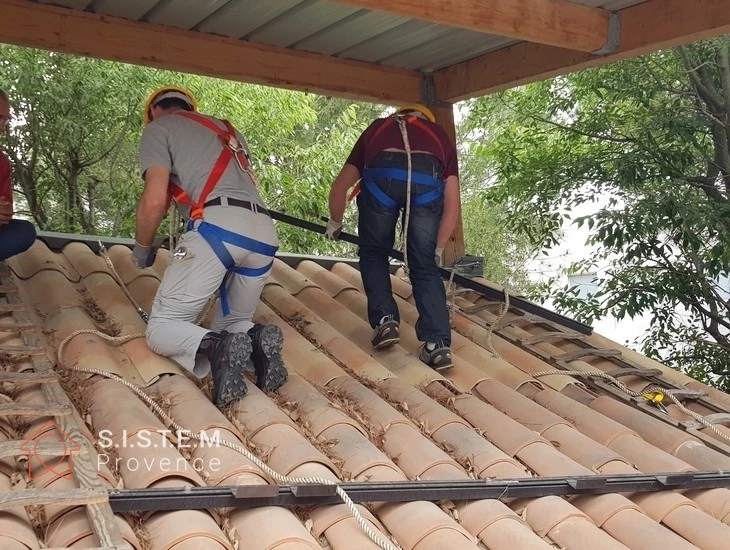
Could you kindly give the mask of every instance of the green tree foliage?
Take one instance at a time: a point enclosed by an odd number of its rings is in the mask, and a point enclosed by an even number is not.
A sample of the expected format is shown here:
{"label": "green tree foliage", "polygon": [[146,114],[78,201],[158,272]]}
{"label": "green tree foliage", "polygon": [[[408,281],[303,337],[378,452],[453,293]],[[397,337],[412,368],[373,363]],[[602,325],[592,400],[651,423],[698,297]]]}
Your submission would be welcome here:
{"label": "green tree foliage", "polygon": [[[730,265],[730,41],[725,37],[551,80],[475,101],[468,123],[472,129],[490,128],[483,136],[483,158],[495,171],[495,184],[489,189],[487,200],[508,210],[510,227],[542,247],[552,248],[560,242],[561,229],[571,222],[590,229],[589,243],[597,253],[570,268],[582,272],[600,269],[599,291],[587,301],[578,300],[575,288],[553,286],[553,296],[558,306],[588,321],[608,315],[621,319],[647,314],[652,318],[651,329],[643,341],[643,351],[725,388],[730,388],[730,298],[727,287]],[[575,215],[576,210],[591,212],[585,216]]]}

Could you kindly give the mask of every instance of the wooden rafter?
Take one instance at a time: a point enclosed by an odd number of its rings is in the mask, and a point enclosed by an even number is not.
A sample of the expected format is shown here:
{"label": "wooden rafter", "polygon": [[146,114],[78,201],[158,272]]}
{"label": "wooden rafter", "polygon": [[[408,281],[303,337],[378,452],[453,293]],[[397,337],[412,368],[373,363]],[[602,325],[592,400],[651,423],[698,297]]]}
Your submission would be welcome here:
{"label": "wooden rafter", "polygon": [[621,38],[619,48],[611,55],[599,56],[538,44],[520,43],[438,71],[434,76],[439,98],[445,101],[453,102],[494,92],[572,72],[672,47],[723,34],[730,33],[730,8],[726,0],[649,0],[643,3],[620,10],[621,26]]}
{"label": "wooden rafter", "polygon": [[177,29],[33,3],[25,0],[0,0],[0,42],[46,49],[142,65],[319,93],[389,103],[416,101],[420,99],[420,73],[281,48]]}
{"label": "wooden rafter", "polygon": [[593,52],[605,47],[609,40],[609,11],[571,2],[567,0],[336,0],[341,3],[356,5],[367,9],[384,11],[408,17],[505,37],[586,52]]}

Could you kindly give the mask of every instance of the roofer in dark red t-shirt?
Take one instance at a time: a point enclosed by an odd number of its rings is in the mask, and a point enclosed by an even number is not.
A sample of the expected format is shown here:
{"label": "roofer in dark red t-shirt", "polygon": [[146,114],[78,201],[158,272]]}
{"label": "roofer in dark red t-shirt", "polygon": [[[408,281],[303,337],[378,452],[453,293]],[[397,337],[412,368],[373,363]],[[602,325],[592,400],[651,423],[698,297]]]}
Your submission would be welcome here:
{"label": "roofer in dark red t-shirt", "polygon": [[[0,150],[0,261],[25,251],[33,244],[36,234],[33,224],[24,220],[13,219],[13,200],[11,174],[11,166],[6,156]],[[4,132],[10,118],[8,95],[0,89],[0,132]]]}
{"label": "roofer in dark red t-shirt", "polygon": [[[406,259],[419,317],[416,327],[417,336],[424,343],[419,352],[422,361],[437,370],[451,367],[451,333],[444,286],[438,271],[443,250],[456,224],[460,207],[457,156],[454,144],[428,108],[416,104],[406,106],[390,117],[377,119],[363,132],[333,184],[329,198],[330,217],[325,237],[336,239],[341,231],[348,190],[361,180],[361,191],[357,195],[360,269],[368,302],[368,318],[374,330],[371,342],[377,350],[399,342],[399,313],[392,294],[388,256],[394,245],[397,222],[402,210],[407,229]],[[410,208],[406,208],[409,175],[407,150],[410,150]]]}

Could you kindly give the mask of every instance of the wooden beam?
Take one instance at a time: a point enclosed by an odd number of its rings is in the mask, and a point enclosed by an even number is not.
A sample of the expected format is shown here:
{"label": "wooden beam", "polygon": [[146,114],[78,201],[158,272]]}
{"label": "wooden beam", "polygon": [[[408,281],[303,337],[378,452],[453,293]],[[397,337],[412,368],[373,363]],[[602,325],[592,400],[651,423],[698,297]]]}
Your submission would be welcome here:
{"label": "wooden beam", "polygon": [[0,27],[0,42],[8,43],[141,65],[324,94],[388,103],[415,101],[420,99],[420,73],[345,60],[206,34],[38,4],[25,0],[0,0],[2,23]]}
{"label": "wooden beam", "polygon": [[606,46],[609,40],[609,11],[576,3],[566,0],[337,0],[341,3],[352,4],[371,10],[380,10],[408,17],[500,36],[587,52],[594,52]]}
{"label": "wooden beam", "polygon": [[32,488],[15,491],[0,493],[0,511],[11,511],[15,508],[27,506],[53,504],[84,505],[104,503],[108,503],[108,494],[106,490],[98,489],[79,488],[67,490],[39,489]]}
{"label": "wooden beam", "polygon": [[[443,265],[448,266],[453,265],[463,257],[465,253],[465,249],[462,218],[460,213],[454,230],[443,252]],[[438,106],[429,106],[436,118],[436,122],[444,128],[451,139],[456,143],[456,130],[454,116],[453,105],[449,104]]]}
{"label": "wooden beam", "polygon": [[503,90],[529,83],[588,68],[594,67],[663,49],[669,48],[724,34],[730,33],[730,11],[726,0],[648,0],[642,3],[618,11],[621,21],[621,34],[619,48],[611,55],[597,56],[538,44],[520,43],[438,71],[434,77],[439,98],[443,101],[453,102]]}

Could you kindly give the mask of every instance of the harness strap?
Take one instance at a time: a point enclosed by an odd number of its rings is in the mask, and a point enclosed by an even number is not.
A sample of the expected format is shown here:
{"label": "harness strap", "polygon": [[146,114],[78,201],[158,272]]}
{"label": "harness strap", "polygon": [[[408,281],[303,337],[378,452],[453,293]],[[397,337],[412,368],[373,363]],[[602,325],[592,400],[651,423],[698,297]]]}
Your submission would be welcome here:
{"label": "harness strap", "polygon": [[[407,181],[407,171],[396,168],[368,168],[363,172],[362,182],[367,190],[382,204],[388,208],[395,209],[400,208],[402,205],[382,191],[373,178],[389,178],[401,181]],[[417,197],[412,200],[412,205],[417,206],[421,206],[433,201],[443,196],[444,190],[444,186],[442,181],[429,175],[416,172],[411,173],[411,180],[412,184],[423,185],[434,189]]]}
{"label": "harness strap", "polygon": [[170,182],[169,187],[176,202],[191,206],[190,218],[195,220],[202,218],[204,205],[209,195],[218,183],[228,167],[231,161],[235,158],[242,170],[247,170],[249,165],[248,159],[245,154],[237,137],[236,132],[232,125],[226,120],[220,121],[225,125],[226,130],[221,129],[213,120],[191,112],[181,111],[174,114],[195,122],[207,128],[216,134],[221,140],[223,147],[208,177],[197,202],[193,202],[190,196],[177,184]]}
{"label": "harness strap", "polygon": [[[410,115],[405,118],[407,124],[412,124],[422,130],[431,137],[438,147],[441,153],[442,158],[446,157],[442,142],[432,128],[430,127],[418,117],[414,115]],[[392,115],[385,120],[377,129],[369,140],[368,145],[374,141],[377,137],[396,122],[397,118],[403,115]],[[348,202],[352,201],[359,193],[363,183],[374,195],[379,196],[371,189],[378,186],[371,184],[370,186],[365,180],[365,175],[363,174],[360,182],[356,183],[348,197]],[[403,171],[406,175],[401,178],[395,178],[407,181],[407,172]],[[426,201],[435,200],[440,195],[436,195]],[[380,196],[379,197],[380,202],[387,206]],[[418,199],[413,203],[419,205],[424,203],[418,203]],[[418,183],[414,178],[411,182]],[[423,185],[428,185],[428,183],[423,183]],[[384,177],[393,177],[391,176],[381,176]],[[366,168],[365,172],[370,170]],[[376,169],[380,171],[385,169]],[[382,196],[386,196],[383,192]],[[395,205],[390,208],[395,208]]]}
{"label": "harness strap", "polygon": [[[389,167],[381,168],[366,168],[363,177],[378,178],[388,178],[402,181],[406,181],[408,176],[407,170]],[[443,187],[443,181],[440,179],[421,172],[412,172],[411,177],[411,183],[437,188]]]}
{"label": "harness strap", "polygon": [[[273,260],[268,264],[260,268],[237,267],[225,244],[229,244],[269,257],[274,257],[278,247],[261,242],[242,235],[237,234],[215,225],[203,221],[195,229],[193,220],[188,221],[188,230],[197,230],[211,247],[218,258],[228,271],[232,272],[245,277],[258,277],[269,273],[273,265]],[[219,288],[223,316],[230,314],[230,309],[227,296],[227,291],[224,280]]]}

